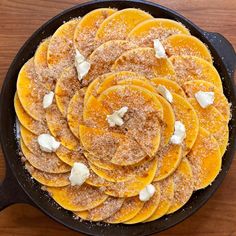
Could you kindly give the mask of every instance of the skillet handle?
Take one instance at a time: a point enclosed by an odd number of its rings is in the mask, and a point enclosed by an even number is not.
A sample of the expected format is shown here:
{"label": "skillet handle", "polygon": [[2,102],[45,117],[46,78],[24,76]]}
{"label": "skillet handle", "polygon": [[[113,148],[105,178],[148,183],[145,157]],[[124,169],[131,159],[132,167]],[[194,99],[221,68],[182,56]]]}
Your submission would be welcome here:
{"label": "skillet handle", "polygon": [[[230,77],[231,78],[233,79],[234,72],[236,65],[236,56],[235,51],[232,45],[225,37],[218,33],[208,32],[204,32],[204,36],[210,41],[216,51],[217,51],[221,58],[225,66]],[[214,62],[217,63],[217,62],[218,61]]]}
{"label": "skillet handle", "polygon": [[30,199],[22,189],[13,175],[10,170],[9,166],[6,163],[6,174],[5,178],[1,184],[0,182],[0,211],[4,209],[10,205],[17,203],[27,203],[33,205],[32,201]]}

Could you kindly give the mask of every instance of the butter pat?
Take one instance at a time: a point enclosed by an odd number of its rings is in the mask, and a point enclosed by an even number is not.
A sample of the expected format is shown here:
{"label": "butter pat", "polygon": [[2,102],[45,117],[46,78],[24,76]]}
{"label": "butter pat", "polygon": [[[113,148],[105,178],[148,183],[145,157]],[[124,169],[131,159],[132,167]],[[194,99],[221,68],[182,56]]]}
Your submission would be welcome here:
{"label": "butter pat", "polygon": [[85,164],[76,162],[73,165],[69,178],[70,182],[71,182],[71,186],[79,185],[80,186],[84,183],[89,176],[90,174],[89,170]]}
{"label": "butter pat", "polygon": [[54,137],[49,134],[43,134],[39,135],[37,140],[41,150],[45,152],[50,152],[48,153],[54,152],[59,148],[60,144],[60,142],[57,142]]}
{"label": "butter pat", "polygon": [[195,92],[195,97],[201,107],[204,108],[208,107],[208,106],[213,104],[214,102],[214,92],[206,92],[200,91],[196,93]]}
{"label": "butter pat", "polygon": [[126,107],[123,107],[117,111],[114,111],[114,113],[110,115],[107,115],[107,120],[109,124],[110,127],[115,127],[116,125],[118,126],[122,126],[124,123],[123,119],[122,119],[125,114],[128,110],[128,107],[124,106]]}
{"label": "butter pat", "polygon": [[153,40],[155,52],[155,56],[158,58],[167,58],[167,54],[166,56],[165,50],[161,42],[157,39],[156,39],[154,40]]}
{"label": "butter pat", "polygon": [[148,201],[154,194],[156,190],[154,186],[151,184],[148,185],[143,189],[139,192],[139,197],[140,201]]}
{"label": "butter pat", "polygon": [[44,109],[47,108],[52,104],[54,96],[54,92],[50,91],[49,93],[44,96],[43,101],[43,107]]}
{"label": "butter pat", "polygon": [[81,81],[87,74],[90,69],[91,65],[90,63],[86,61],[84,56],[77,50],[76,49],[75,62],[75,66],[77,70],[78,78]]}
{"label": "butter pat", "polygon": [[85,57],[78,51],[80,50],[76,50],[75,58],[75,62],[78,64],[83,63],[81,62],[85,61]]}
{"label": "butter pat", "polygon": [[176,144],[181,144],[182,142],[186,136],[186,131],[185,127],[183,123],[179,121],[176,121],[175,124],[175,128],[174,133],[171,138],[170,141],[171,143]]}
{"label": "butter pat", "polygon": [[162,85],[158,85],[157,90],[157,92],[161,94],[168,102],[172,103],[173,101],[173,97],[169,90],[164,86]]}

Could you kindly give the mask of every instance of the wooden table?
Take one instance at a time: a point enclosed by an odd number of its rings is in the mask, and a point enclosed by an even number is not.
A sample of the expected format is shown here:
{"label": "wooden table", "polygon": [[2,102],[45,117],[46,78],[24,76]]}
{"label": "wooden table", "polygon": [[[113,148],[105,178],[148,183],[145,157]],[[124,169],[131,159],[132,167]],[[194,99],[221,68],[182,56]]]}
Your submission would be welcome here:
{"label": "wooden table", "polygon": [[[82,1],[68,0],[0,0],[0,86],[2,85],[5,75],[10,64],[19,49],[28,37],[41,25],[46,21],[63,10],[72,6]],[[223,236],[236,236],[236,161],[234,161],[230,170],[224,182],[220,188],[208,203],[194,215],[175,227],[164,232],[158,235],[172,235],[176,236],[180,235]],[[167,1],[163,0],[157,2],[179,12],[205,30],[210,31],[218,32],[224,35],[236,47],[236,0],[171,0]],[[50,219],[38,210],[30,206],[21,204],[17,204],[9,207],[0,213],[0,236],[18,235],[31,236],[56,236],[65,235],[69,236],[76,235],[80,235],[62,226]],[[3,179],[4,175],[4,163],[2,153],[0,153],[0,178]]]}

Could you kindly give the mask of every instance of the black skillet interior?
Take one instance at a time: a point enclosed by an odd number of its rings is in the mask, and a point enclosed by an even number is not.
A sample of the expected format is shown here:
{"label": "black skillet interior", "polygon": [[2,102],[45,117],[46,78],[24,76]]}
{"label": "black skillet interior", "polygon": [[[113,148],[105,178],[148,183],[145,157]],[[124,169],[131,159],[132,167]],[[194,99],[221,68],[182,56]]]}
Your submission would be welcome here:
{"label": "black skillet interior", "polygon": [[[192,214],[206,202],[219,186],[223,180],[230,166],[236,147],[236,130],[235,123],[236,113],[235,90],[233,80],[233,74],[235,67],[236,61],[234,49],[224,37],[216,33],[211,33],[205,32],[199,28],[182,16],[171,10],[156,4],[144,1],[93,1],[76,6],[63,12],[50,20],[34,33],[19,51],[11,65],[8,72],[1,91],[0,110],[0,131],[2,147],[7,163],[7,172],[5,180],[0,188],[0,209],[16,202],[27,202],[39,208],[55,220],[74,230],[91,235],[111,235],[115,236],[136,235],[149,235],[166,229],[180,222]],[[85,222],[81,222],[73,218],[71,213],[61,208],[46,194],[41,189],[39,184],[31,179],[28,173],[25,171],[18,155],[18,146],[15,137],[15,116],[13,100],[16,89],[16,82],[18,73],[23,64],[33,55],[37,47],[42,40],[52,34],[63,22],[75,17],[82,16],[94,9],[102,7],[114,7],[120,9],[133,7],[142,9],[150,13],[155,17],[159,17],[173,19],[182,22],[191,32],[194,35],[208,45],[214,59],[214,64],[222,77],[224,92],[228,99],[232,104],[232,119],[230,122],[230,139],[228,148],[223,158],[223,163],[222,170],[212,185],[203,190],[195,192],[187,204],[181,209],[175,213],[153,222],[143,224],[131,225],[108,225]]]}

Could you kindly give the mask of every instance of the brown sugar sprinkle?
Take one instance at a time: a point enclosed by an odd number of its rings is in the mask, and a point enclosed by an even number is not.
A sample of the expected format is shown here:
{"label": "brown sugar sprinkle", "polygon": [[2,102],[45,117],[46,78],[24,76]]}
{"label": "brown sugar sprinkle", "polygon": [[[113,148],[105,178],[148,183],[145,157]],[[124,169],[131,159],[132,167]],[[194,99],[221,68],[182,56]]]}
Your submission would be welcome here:
{"label": "brown sugar sprinkle", "polygon": [[[43,108],[42,104],[43,98],[47,90],[46,90],[44,86],[42,86],[43,82],[41,77],[38,77],[35,71],[35,68],[33,59],[30,59],[25,65],[25,72],[27,76],[30,80],[30,83],[27,89],[27,92],[31,93],[25,98],[23,98],[28,100],[27,104],[28,104],[27,110],[28,109],[30,113],[34,114],[41,120],[45,119],[45,111]],[[20,101],[22,99],[24,99],[20,97]]]}
{"label": "brown sugar sprinkle", "polygon": [[54,103],[47,109],[46,114],[46,118],[48,126],[50,131],[56,139],[60,141],[64,146],[71,150],[77,151],[80,146],[79,140],[76,138],[70,130],[67,122],[66,118],[63,117],[55,103]]}
{"label": "brown sugar sprinkle", "polygon": [[125,199],[121,198],[108,197],[102,204],[97,207],[92,209],[88,211],[88,214],[87,219],[90,220],[100,220],[100,221],[105,219],[111,216],[117,212],[121,207]]}
{"label": "brown sugar sprinkle", "polygon": [[54,174],[64,173],[70,170],[69,166],[68,166],[63,162],[54,154],[44,154],[40,156],[36,156],[35,154],[31,153],[26,153],[26,158],[29,163],[36,168],[42,171],[44,171],[50,173],[56,173]]}
{"label": "brown sugar sprinkle", "polygon": [[[112,112],[119,109],[124,106],[126,106],[130,109],[127,112],[124,117],[124,125],[119,128],[112,129],[116,132],[120,129],[130,137],[137,141],[144,151],[149,154],[151,149],[153,148],[153,142],[154,140],[160,132],[159,120],[162,115],[162,110],[157,110],[155,102],[151,96],[144,98],[143,91],[139,90],[130,89],[129,86],[117,86],[114,90],[106,94],[106,96],[101,97],[102,104]],[[145,132],[142,131],[145,130]]]}
{"label": "brown sugar sprinkle", "polygon": [[32,119],[30,122],[30,123],[27,124],[27,129],[28,127],[31,131],[35,131],[34,133],[39,135],[44,133],[48,131],[46,130],[48,130],[45,122],[41,123],[43,122],[37,122],[37,121]]}
{"label": "brown sugar sprinkle", "polygon": [[74,66],[73,66],[63,70],[63,71],[60,78],[57,81],[55,93],[56,100],[58,107],[62,113],[65,118],[67,114],[67,112],[68,106],[71,99],[77,90],[78,91],[80,88],[80,83],[77,77],[77,74]]}
{"label": "brown sugar sprinkle", "polygon": [[159,39],[162,43],[166,40],[165,39],[172,35],[182,33],[180,30],[176,29],[168,29],[161,27],[152,27],[148,32],[148,34],[143,34],[137,37],[131,37],[129,38],[132,42],[141,47],[153,47],[153,40],[155,39]]}
{"label": "brown sugar sprinkle", "polygon": [[[174,198],[172,204],[176,204],[179,206],[181,206],[187,202],[191,196],[193,192],[193,182],[192,173],[190,176],[190,173],[183,173],[187,170],[182,171],[178,168],[174,174],[174,176],[173,174],[175,188],[174,189]],[[179,164],[182,165],[182,164],[183,163]]]}
{"label": "brown sugar sprinkle", "polygon": [[188,99],[190,102],[194,107],[198,115],[200,126],[204,128],[212,134],[217,141],[220,147],[224,147],[225,143],[225,139],[228,135],[228,126],[227,122],[221,114],[215,107],[211,106],[210,106],[206,108],[201,108],[197,101],[193,98]]}
{"label": "brown sugar sprinkle", "polygon": [[186,82],[183,86],[183,88],[185,92],[188,97],[194,97],[196,92],[200,91],[209,92],[214,92],[214,97],[215,97],[213,106],[214,105],[217,108],[226,119],[228,121],[230,118],[230,106],[227,99],[224,94],[217,89],[212,83],[202,80],[197,80],[193,81],[190,81]]}
{"label": "brown sugar sprinkle", "polygon": [[[150,92],[137,86],[122,85],[119,85],[112,87],[112,89],[105,91],[98,99],[109,111],[114,112],[115,110],[119,110],[121,107],[126,106],[130,109],[126,112],[127,116],[124,116],[124,120],[126,121],[133,117],[139,113],[143,113],[139,115],[141,116],[139,117],[145,117],[150,114],[157,112],[161,113],[158,115],[162,116],[162,112],[157,106],[155,102],[155,99]],[[147,92],[148,94],[145,93]]]}
{"label": "brown sugar sprinkle", "polygon": [[184,46],[186,47],[180,46],[176,46],[175,44],[174,48],[169,41],[168,43],[168,39],[163,41],[163,45],[165,49],[167,55],[170,56],[175,55],[179,55],[196,56],[202,58],[202,54],[201,51],[198,51],[194,49],[195,48],[187,45]]}
{"label": "brown sugar sprinkle", "polygon": [[126,129],[128,130],[127,134],[131,137],[136,140],[139,145],[140,145],[147,155],[153,155],[149,154],[152,152],[154,141],[158,135],[160,135],[159,112],[155,112],[144,115],[145,113],[141,111],[135,114],[137,115],[133,117],[128,120],[125,124]]}
{"label": "brown sugar sprinkle", "polygon": [[38,170],[32,166],[28,163],[25,163],[25,167],[30,174],[37,180],[39,179],[39,181],[46,182],[43,184],[48,185],[49,185],[53,183],[53,186],[57,186],[59,187],[69,185],[69,173],[56,173],[58,174],[53,173],[49,173],[42,171]]}
{"label": "brown sugar sprinkle", "polygon": [[181,57],[181,59],[175,58],[174,57],[171,61],[175,69],[177,80],[178,84],[181,86],[186,82],[195,78],[196,76],[198,79],[207,80],[206,75],[208,74],[203,73],[203,65],[200,64],[195,62],[197,61],[191,60],[190,61],[188,57]]}
{"label": "brown sugar sprinkle", "polygon": [[188,201],[192,194],[193,190],[193,185],[191,181],[192,180],[187,179],[186,176],[181,173],[175,174],[174,175],[174,181],[175,185],[174,198],[173,202],[178,204],[181,205],[185,204]]}
{"label": "brown sugar sprinkle", "polygon": [[[126,23],[124,18],[121,22],[123,22],[118,24],[117,23],[116,19],[111,19],[106,27],[105,31],[105,37],[95,39],[99,42],[102,43],[103,43],[107,41],[119,39],[120,40],[125,40],[127,35],[127,31],[128,27]],[[115,32],[113,27],[112,27],[115,23],[116,25],[116,29]]]}
{"label": "brown sugar sprinkle", "polygon": [[145,47],[141,47],[139,48],[133,49],[128,51],[124,53],[117,59],[112,67],[111,71],[130,71],[138,73],[144,76],[149,79],[156,77],[166,78],[168,79],[172,79],[172,77],[175,77],[175,73],[172,65],[169,60],[170,59],[161,59],[156,57],[155,55],[155,51],[153,48]]}
{"label": "brown sugar sprinkle", "polygon": [[[90,167],[89,170],[90,174],[88,179],[85,181],[89,184],[93,186],[100,187],[100,190],[104,192],[104,190],[102,190],[102,187],[105,187],[111,184],[111,182],[109,182],[103,178],[94,173],[92,169]],[[88,164],[87,165],[88,167]]]}
{"label": "brown sugar sprinkle", "polygon": [[86,26],[81,27],[79,23],[76,29],[74,37],[74,42],[75,48],[79,50],[82,55],[87,58],[94,50],[96,48],[100,45],[100,42],[96,41],[95,38],[97,30],[101,24],[111,13],[105,10],[101,11],[101,14],[96,14],[96,23],[93,25],[89,27],[84,27]]}
{"label": "brown sugar sprinkle", "polygon": [[171,176],[165,179],[160,182],[159,181],[160,187],[160,192],[161,190],[160,197],[160,201],[165,201],[172,202],[174,195],[174,190],[172,195],[171,193],[170,195],[170,193],[169,189],[173,182],[173,176]]}
{"label": "brown sugar sprinkle", "polygon": [[84,98],[86,89],[84,86],[84,88],[77,91],[70,101],[69,104],[67,114],[67,121],[70,129],[73,134],[79,139],[79,125],[83,124],[83,116],[84,102]]}
{"label": "brown sugar sprinkle", "polygon": [[78,17],[77,19],[73,19],[70,21],[61,26],[62,27],[57,34],[54,34],[51,39],[49,44],[48,51],[47,60],[49,68],[48,72],[49,76],[50,77],[54,78],[56,81],[60,76],[60,75],[64,68],[66,68],[74,64],[75,51],[74,46],[73,40],[74,34],[75,29],[79,21]]}
{"label": "brown sugar sprinkle", "polygon": [[155,157],[154,159],[147,161],[148,160],[143,161],[141,165],[132,167],[130,166],[126,166],[129,168],[135,168],[131,171],[133,172],[133,177],[132,177],[126,181],[120,182],[115,182],[110,185],[106,186],[105,192],[108,192],[109,195],[111,195],[119,197],[123,197],[134,196],[138,195],[141,190],[145,187],[143,183],[141,183],[142,179],[149,178],[150,176],[150,169],[154,167],[153,166],[156,161]]}
{"label": "brown sugar sprinkle", "polygon": [[86,59],[100,44],[100,42],[94,40],[96,34],[97,28],[94,30],[89,29],[85,28],[80,28],[79,31],[79,33],[74,40],[75,44],[75,46]]}
{"label": "brown sugar sprinkle", "polygon": [[[168,145],[159,148],[157,154],[156,154],[158,158],[157,168],[155,176],[156,178],[160,177],[160,172],[163,167],[164,167],[166,172],[162,174],[170,175],[177,167],[178,157],[178,151],[176,148],[176,152],[173,152],[172,144],[168,144]],[[168,162],[164,161],[164,157],[171,149],[172,155],[176,158],[171,158],[172,159]],[[173,163],[173,159],[176,161],[174,162]]]}
{"label": "brown sugar sprinkle", "polygon": [[34,62],[35,66],[35,70],[42,83],[42,87],[43,86],[48,90],[53,90],[55,86],[55,80],[57,77],[55,76],[55,72],[53,69],[49,69],[47,61],[47,57],[48,47],[51,37],[50,37],[43,40],[38,47],[35,53]]}
{"label": "brown sugar sprinkle", "polygon": [[66,187],[66,191],[68,200],[72,202],[72,203],[76,205],[78,204],[82,207],[85,207],[90,205],[94,202],[97,201],[102,198],[105,197],[104,193],[99,190],[98,188],[91,186],[87,184],[84,184],[80,186],[70,186],[70,185]]}
{"label": "brown sugar sprinkle", "polygon": [[47,132],[47,126],[45,122],[38,121],[34,119],[26,112],[22,106],[22,105],[17,94],[17,93],[15,94],[14,103],[15,109],[21,124],[28,128],[32,133],[40,135],[38,134],[41,134]]}
{"label": "brown sugar sprinkle", "polygon": [[[212,155],[218,151],[219,147],[217,142],[212,140],[210,133],[206,136],[206,134],[202,133],[201,128],[200,130],[198,140],[197,139],[194,147],[193,147],[187,157],[191,164],[194,178],[194,186],[199,186],[202,180],[202,176],[206,175],[207,170],[204,168],[203,163],[204,157],[205,159],[207,155]],[[207,149],[207,154],[206,152]]]}
{"label": "brown sugar sprinkle", "polygon": [[84,157],[82,149],[78,151],[73,151],[66,148],[62,145],[61,144],[57,150],[56,149],[56,154],[62,161],[71,166],[75,163],[73,162],[81,162],[85,164],[87,164],[86,158]]}
{"label": "brown sugar sprinkle", "polygon": [[114,180],[113,182],[115,182],[115,180],[120,181],[120,180],[124,179],[124,175],[126,180],[125,181],[138,178],[139,177],[144,177],[147,173],[150,167],[151,160],[150,162],[147,157],[144,161],[137,165],[125,166],[117,166],[115,170],[104,170],[100,169],[102,168],[96,167],[97,170],[102,170],[108,177],[109,175],[109,178]]}
{"label": "brown sugar sprinkle", "polygon": [[84,140],[86,140],[86,147],[87,151],[96,156],[106,161],[110,161],[112,157],[116,151],[119,145],[123,138],[122,135],[118,135],[111,132],[106,132],[108,131],[103,132],[95,133],[89,131],[82,135],[84,135]]}
{"label": "brown sugar sprinkle", "polygon": [[37,141],[37,136],[32,136],[32,137],[29,143],[27,143],[27,147],[26,148],[24,143],[21,143],[21,146],[24,145],[24,147],[21,147],[23,153],[28,162],[33,166],[38,169],[49,173],[64,173],[70,170],[70,167],[63,162],[53,153],[48,153],[41,151],[41,150]]}
{"label": "brown sugar sprinkle", "polygon": [[138,143],[134,140],[129,138],[126,138],[119,146],[111,161],[112,161],[112,163],[129,165],[130,164],[138,163],[139,162],[147,156],[147,155],[142,149]]}
{"label": "brown sugar sprinkle", "polygon": [[93,52],[88,59],[91,64],[91,67],[87,75],[84,80],[90,81],[94,80],[97,76],[110,72],[111,68],[111,67],[117,58],[122,55],[122,53],[126,52],[126,51],[137,47],[136,45],[128,41],[122,40],[112,40],[114,41],[109,41],[103,44],[93,51]]}
{"label": "brown sugar sprinkle", "polygon": [[123,219],[129,220],[131,218],[129,216],[135,216],[138,212],[143,207],[144,203],[139,200],[138,197],[130,197],[125,199],[121,207],[117,212],[107,219],[105,220],[109,223],[110,222],[114,222],[120,219],[120,217]]}
{"label": "brown sugar sprinkle", "polygon": [[138,49],[140,50],[129,50],[131,51],[125,53],[115,61],[114,65],[112,66],[111,71],[115,72],[120,71],[132,71],[140,74],[148,78],[152,78],[155,77],[154,70],[153,68],[156,66],[156,59],[154,55],[154,51],[150,50],[144,50]]}

